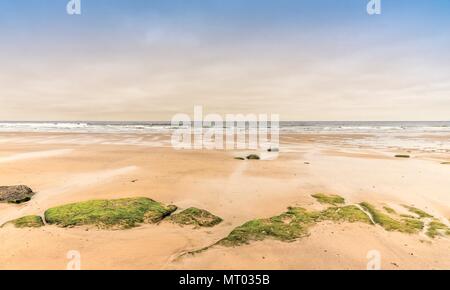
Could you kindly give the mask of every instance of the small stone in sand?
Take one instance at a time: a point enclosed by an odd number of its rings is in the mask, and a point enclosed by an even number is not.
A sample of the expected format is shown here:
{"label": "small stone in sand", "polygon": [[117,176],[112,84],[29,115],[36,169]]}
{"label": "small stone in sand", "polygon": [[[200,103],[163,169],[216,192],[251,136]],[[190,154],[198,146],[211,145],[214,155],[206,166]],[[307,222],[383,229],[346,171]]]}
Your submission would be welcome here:
{"label": "small stone in sand", "polygon": [[401,155],[395,155],[396,158],[410,158],[410,155],[405,155],[399,154]]}
{"label": "small stone in sand", "polygon": [[249,160],[260,160],[260,157],[259,156],[255,154],[250,154],[252,155],[248,155],[247,158]]}

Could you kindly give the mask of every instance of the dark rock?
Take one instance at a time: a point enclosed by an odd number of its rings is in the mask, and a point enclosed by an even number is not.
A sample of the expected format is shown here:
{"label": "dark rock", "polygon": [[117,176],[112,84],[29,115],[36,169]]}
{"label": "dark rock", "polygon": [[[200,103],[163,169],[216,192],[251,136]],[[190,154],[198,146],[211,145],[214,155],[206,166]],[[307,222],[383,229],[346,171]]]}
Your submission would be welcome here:
{"label": "dark rock", "polygon": [[260,157],[259,156],[255,154],[252,154],[246,157],[248,158],[246,159],[251,160],[260,160]]}
{"label": "dark rock", "polygon": [[269,147],[268,152],[279,152],[279,149],[277,148],[270,148]]}
{"label": "dark rock", "polygon": [[23,185],[19,185],[17,186],[0,186],[0,203],[4,202],[9,203],[14,203],[18,204],[29,201],[35,193],[28,187]]}
{"label": "dark rock", "polygon": [[410,155],[405,155],[399,154],[401,155],[395,155],[396,158],[410,158]]}

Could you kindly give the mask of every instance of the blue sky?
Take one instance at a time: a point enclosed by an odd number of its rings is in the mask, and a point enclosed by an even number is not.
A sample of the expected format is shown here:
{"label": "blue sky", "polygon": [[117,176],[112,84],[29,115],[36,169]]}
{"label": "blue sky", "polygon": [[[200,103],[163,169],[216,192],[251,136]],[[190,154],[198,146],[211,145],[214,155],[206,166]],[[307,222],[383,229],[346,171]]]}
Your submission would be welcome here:
{"label": "blue sky", "polygon": [[366,13],[367,0],[134,0],[82,0],[82,16],[70,16],[65,13],[66,0],[0,0],[0,101],[5,109],[0,114],[0,120],[24,119],[20,112],[26,112],[30,119],[107,120],[164,120],[179,112],[191,112],[194,105],[203,105],[206,111],[222,113],[279,113],[284,120],[444,120],[450,115],[450,60],[447,51],[450,46],[450,0],[382,0],[382,15],[370,16]]}

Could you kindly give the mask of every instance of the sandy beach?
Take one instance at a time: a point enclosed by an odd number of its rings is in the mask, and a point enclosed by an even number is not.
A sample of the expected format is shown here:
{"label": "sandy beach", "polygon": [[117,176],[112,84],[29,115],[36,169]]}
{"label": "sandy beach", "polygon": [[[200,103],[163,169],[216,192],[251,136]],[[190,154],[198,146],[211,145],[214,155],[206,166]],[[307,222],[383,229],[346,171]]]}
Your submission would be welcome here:
{"label": "sandy beach", "polygon": [[[383,269],[450,269],[450,238],[444,236],[433,239],[423,233],[411,234],[387,231],[380,226],[358,223],[323,222],[311,227],[309,235],[293,242],[285,242],[269,239],[235,247],[216,246],[194,255],[185,254],[211,245],[225,237],[235,228],[251,220],[271,217],[281,214],[290,206],[316,210],[325,208],[310,195],[317,193],[337,194],[345,198],[348,205],[369,202],[381,208],[386,206],[404,214],[409,213],[402,205],[410,205],[424,210],[448,226],[450,216],[449,171],[450,151],[433,152],[411,149],[378,148],[370,145],[350,145],[348,141],[368,138],[371,134],[281,134],[280,156],[274,160],[242,161],[233,158],[253,151],[191,150],[174,150],[170,145],[170,135],[162,134],[13,133],[0,133],[0,185],[27,185],[37,193],[29,202],[18,205],[0,203],[0,224],[28,215],[43,215],[46,209],[61,205],[95,199],[112,199],[134,197],[147,197],[163,203],[176,205],[181,209],[192,207],[202,208],[222,218],[223,222],[215,227],[198,229],[174,224],[164,220],[157,224],[149,224],[126,230],[113,230],[84,227],[62,228],[51,225],[34,229],[19,229],[9,225],[0,229],[0,269],[65,269],[68,262],[67,253],[75,250],[81,254],[81,269],[367,269],[369,251],[379,251]],[[395,158],[395,154],[409,154],[410,158]],[[432,136],[420,136],[424,139],[436,138]]]}

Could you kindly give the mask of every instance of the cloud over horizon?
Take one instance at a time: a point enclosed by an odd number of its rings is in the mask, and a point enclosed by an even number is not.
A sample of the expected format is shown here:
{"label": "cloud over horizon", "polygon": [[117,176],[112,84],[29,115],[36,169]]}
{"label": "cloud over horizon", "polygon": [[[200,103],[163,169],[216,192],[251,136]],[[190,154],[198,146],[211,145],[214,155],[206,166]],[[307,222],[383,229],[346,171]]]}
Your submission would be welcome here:
{"label": "cloud over horizon", "polygon": [[365,13],[365,1],[349,0],[343,5],[334,0],[306,1],[254,1],[180,0],[160,1],[94,1],[84,0],[82,16],[66,16],[59,5],[45,4],[32,0],[27,7],[24,0],[6,0],[6,7],[0,7],[0,32],[4,41],[0,46],[0,88],[1,120],[168,120],[176,113],[191,113],[195,105],[203,105],[206,111],[218,113],[277,113],[284,120],[446,120],[450,114],[450,59],[446,50],[450,47],[449,19],[450,5],[445,0],[424,4],[420,1],[383,1],[383,15],[371,17]]}

